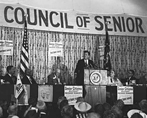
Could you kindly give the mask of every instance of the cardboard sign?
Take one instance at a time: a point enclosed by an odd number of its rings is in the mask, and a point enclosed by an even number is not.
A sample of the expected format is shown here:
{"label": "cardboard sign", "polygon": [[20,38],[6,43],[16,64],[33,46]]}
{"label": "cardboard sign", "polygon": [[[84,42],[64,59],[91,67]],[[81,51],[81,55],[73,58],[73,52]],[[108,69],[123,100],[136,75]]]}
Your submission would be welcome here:
{"label": "cardboard sign", "polygon": [[78,97],[83,97],[83,87],[81,86],[64,86],[64,95],[67,99],[70,105],[74,105],[76,102]]}
{"label": "cardboard sign", "polygon": [[0,40],[0,55],[13,55],[13,41],[11,40]]}
{"label": "cardboard sign", "polygon": [[122,99],[125,105],[126,104],[132,105],[133,103],[133,87],[128,86],[124,86],[120,87],[118,85],[117,90],[117,99]]}

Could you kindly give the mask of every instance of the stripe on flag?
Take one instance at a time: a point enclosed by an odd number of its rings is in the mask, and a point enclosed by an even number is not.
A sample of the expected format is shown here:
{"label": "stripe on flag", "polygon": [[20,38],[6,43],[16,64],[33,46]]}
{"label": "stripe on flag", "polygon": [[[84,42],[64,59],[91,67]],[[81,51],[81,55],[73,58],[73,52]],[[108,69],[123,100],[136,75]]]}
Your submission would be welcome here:
{"label": "stripe on flag", "polygon": [[29,68],[29,60],[28,56],[29,58],[28,49],[28,45],[27,32],[27,27],[26,16],[25,18],[24,31],[23,41],[22,46],[20,60],[20,71],[21,75],[24,75],[26,69]]}

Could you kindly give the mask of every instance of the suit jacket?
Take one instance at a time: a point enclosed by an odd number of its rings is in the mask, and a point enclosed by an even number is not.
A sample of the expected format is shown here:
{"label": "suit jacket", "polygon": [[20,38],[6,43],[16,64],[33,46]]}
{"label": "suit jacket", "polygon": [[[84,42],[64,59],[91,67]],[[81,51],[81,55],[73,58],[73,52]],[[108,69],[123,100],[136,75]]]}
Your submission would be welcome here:
{"label": "suit jacket", "polygon": [[[52,85],[59,84],[57,79],[52,79],[55,77],[55,73],[51,73],[48,77],[48,82],[46,82],[50,85]],[[57,77],[60,79],[61,84],[65,83],[64,82],[62,78],[62,76]]]}
{"label": "suit jacket", "polygon": [[9,74],[6,74],[4,77],[4,82],[9,82],[11,84],[16,84],[17,79],[16,76],[14,76],[10,77]]}
{"label": "suit jacket", "polygon": [[33,77],[30,77],[31,81],[30,83],[30,81],[26,75],[25,75],[22,80],[22,84],[36,84],[36,82]]}
{"label": "suit jacket", "polygon": [[76,81],[76,84],[80,85],[84,85],[84,69],[87,69],[85,68],[90,69],[95,67],[93,60],[92,62],[92,60],[88,60],[88,66],[85,62],[84,59],[80,59],[82,60],[79,60],[76,66],[75,72],[77,75],[76,79],[75,77]]}

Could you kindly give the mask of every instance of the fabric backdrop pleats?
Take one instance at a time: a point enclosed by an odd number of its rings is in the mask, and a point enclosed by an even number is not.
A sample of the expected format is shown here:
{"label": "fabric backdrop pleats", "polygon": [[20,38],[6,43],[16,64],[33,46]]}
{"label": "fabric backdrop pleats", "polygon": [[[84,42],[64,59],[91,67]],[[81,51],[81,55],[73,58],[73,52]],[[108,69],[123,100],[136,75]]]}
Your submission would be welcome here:
{"label": "fabric backdrop pleats", "polygon": [[[74,33],[66,33],[46,31],[32,30],[28,30],[29,50],[29,59],[30,69],[32,69],[34,73],[34,77],[38,83],[41,78],[46,79],[49,74],[50,74],[51,70],[51,65],[49,65],[49,42],[52,41],[59,40],[59,39],[63,40],[63,63],[67,66],[70,76],[71,74],[72,80],[72,84],[74,81],[74,70],[77,63],[79,59],[83,58],[83,51],[85,50],[89,50],[91,54],[91,58],[96,64],[99,69],[103,69],[103,51],[105,39],[105,35],[86,34]],[[110,51],[111,61],[112,67],[117,74],[119,78],[124,78],[128,75],[127,74],[128,69],[132,69],[135,70],[135,76],[138,78],[142,76],[143,74],[147,73],[147,37],[124,36],[111,36],[113,35],[109,36],[110,40],[110,45],[111,49]],[[12,40],[14,48],[13,52],[13,56],[11,56],[1,55],[0,65],[3,70],[9,65],[13,65],[18,68],[19,68],[20,60],[20,54],[23,36],[23,29],[6,27],[2,26],[0,28],[0,40]]]}

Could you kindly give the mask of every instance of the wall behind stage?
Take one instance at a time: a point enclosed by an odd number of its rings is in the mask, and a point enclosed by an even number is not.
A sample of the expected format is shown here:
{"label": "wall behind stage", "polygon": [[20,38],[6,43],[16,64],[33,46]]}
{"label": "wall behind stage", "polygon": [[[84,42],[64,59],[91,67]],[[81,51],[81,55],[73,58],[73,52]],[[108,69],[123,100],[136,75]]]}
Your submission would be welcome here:
{"label": "wall behind stage", "polygon": [[[65,48],[63,49],[64,55],[64,62],[63,62],[68,68],[70,74],[74,79],[74,70],[78,60],[83,57],[83,51],[85,50],[89,50],[91,54],[91,59],[97,64],[99,68],[103,68],[103,50],[105,38],[105,35],[84,34],[68,33],[51,32],[47,31],[32,30],[28,30],[29,50],[29,57],[30,67],[34,72],[34,76],[37,82],[38,80],[42,78],[46,78],[49,74],[50,68],[48,54],[49,49],[49,45],[48,45],[50,40],[54,40],[62,37],[64,42],[63,47]],[[134,69],[136,73],[136,77],[138,78],[144,74],[145,73],[147,73],[147,37],[122,36],[109,36],[111,45],[111,61],[113,69],[115,70],[119,77],[120,78],[125,78],[127,75],[127,70],[130,69]],[[2,55],[1,66],[3,68],[7,67],[9,65],[14,65],[15,67],[19,67],[20,57],[20,53],[23,36],[23,29],[6,27],[1,26],[0,29],[0,39],[3,40],[12,40],[14,43],[14,51],[13,56],[8,56]]]}

